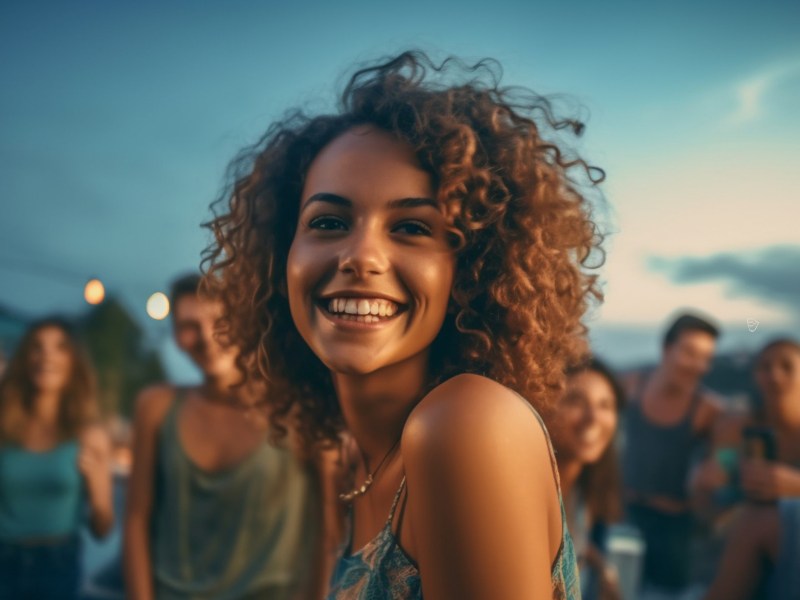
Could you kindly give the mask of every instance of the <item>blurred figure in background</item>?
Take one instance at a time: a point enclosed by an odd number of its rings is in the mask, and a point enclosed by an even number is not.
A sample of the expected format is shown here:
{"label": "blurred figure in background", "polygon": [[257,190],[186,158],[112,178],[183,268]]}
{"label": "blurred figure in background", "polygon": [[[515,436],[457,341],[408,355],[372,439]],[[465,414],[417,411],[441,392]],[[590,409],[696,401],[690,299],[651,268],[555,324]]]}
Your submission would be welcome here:
{"label": "blurred figure in background", "polygon": [[98,422],[98,409],[94,393],[94,375],[67,322],[58,318],[47,318],[33,324],[23,337],[0,382],[0,598],[16,600],[26,598],[66,600],[77,597],[81,579],[79,531],[88,505],[91,530],[97,536],[104,536],[113,525],[112,485],[109,438]]}
{"label": "blurred figure in background", "polygon": [[128,597],[137,600],[201,599],[216,600],[255,598],[294,599],[314,592],[305,588],[311,579],[321,512],[318,484],[310,467],[287,448],[271,445],[263,424],[252,419],[243,407],[263,401],[263,393],[237,384],[242,380],[235,363],[238,351],[220,344],[215,334],[221,307],[217,302],[197,296],[201,277],[192,274],[174,282],[171,295],[174,335],[177,344],[202,371],[203,384],[187,389],[163,384],[141,392],[134,421],[134,455],[127,502],[124,553]]}
{"label": "blurred figure in background", "polygon": [[608,565],[605,558],[607,529],[610,524],[620,521],[622,516],[621,497],[621,483],[614,442],[621,413],[625,400],[622,388],[608,367],[595,357],[567,371],[567,389],[559,405],[559,420],[554,441],[569,530],[572,536],[580,565],[582,596],[584,600],[608,600],[620,598],[616,573]]}
{"label": "blurred figure in background", "polygon": [[[123,523],[117,522],[107,537],[100,542],[84,537],[85,550],[84,555],[85,578],[81,593],[82,600],[124,600],[125,591],[122,561],[122,539]],[[114,509],[116,514],[125,514],[125,500],[132,461],[132,429],[129,422],[120,416],[115,415],[107,421],[107,429],[111,438],[111,461],[113,477],[113,493]]]}
{"label": "blurred figure in background", "polygon": [[[742,510],[730,535],[717,572],[717,577],[708,594],[708,600],[743,600],[756,597],[774,600],[791,600],[800,598],[800,344],[795,340],[784,338],[769,343],[760,351],[755,361],[754,375],[762,401],[762,409],[751,425],[743,431],[738,474],[738,486],[748,503]],[[712,463],[703,466],[708,472],[698,479],[713,491],[729,485],[730,480],[725,471]]]}
{"label": "blurred figure in background", "polygon": [[690,585],[690,548],[693,520],[688,491],[688,479],[690,468],[722,409],[720,401],[700,386],[700,380],[710,367],[719,333],[716,327],[704,319],[692,314],[683,314],[671,324],[664,337],[661,362],[654,371],[641,378],[630,397],[625,420],[625,448],[623,457],[624,487],[627,517],[642,533],[646,546],[643,580],[645,593],[653,597],[680,597]]}

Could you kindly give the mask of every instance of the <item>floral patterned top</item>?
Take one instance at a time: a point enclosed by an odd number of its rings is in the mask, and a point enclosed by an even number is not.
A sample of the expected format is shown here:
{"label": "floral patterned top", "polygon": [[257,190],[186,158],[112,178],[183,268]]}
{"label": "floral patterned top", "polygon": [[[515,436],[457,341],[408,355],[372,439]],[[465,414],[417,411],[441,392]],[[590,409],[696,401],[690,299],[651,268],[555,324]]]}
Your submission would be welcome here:
{"label": "floral patterned top", "polygon": [[[394,498],[386,524],[378,535],[357,552],[350,553],[352,544],[352,523],[350,527],[349,540],[343,548],[333,573],[327,600],[422,600],[421,581],[418,568],[399,545],[392,528],[396,508],[405,484],[405,476]],[[549,435],[540,416],[534,411],[547,437],[550,458],[559,491],[559,500],[563,533],[560,547],[552,568],[553,600],[580,600],[581,596],[576,557],[572,540],[568,531],[566,515],[560,491],[560,483],[554,453]]]}

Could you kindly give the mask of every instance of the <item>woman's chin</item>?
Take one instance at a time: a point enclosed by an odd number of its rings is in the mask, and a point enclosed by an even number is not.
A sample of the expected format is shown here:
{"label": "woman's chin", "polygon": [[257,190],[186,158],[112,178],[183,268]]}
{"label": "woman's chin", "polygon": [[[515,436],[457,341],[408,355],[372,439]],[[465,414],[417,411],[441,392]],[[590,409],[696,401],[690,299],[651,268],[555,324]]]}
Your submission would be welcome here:
{"label": "woman's chin", "polygon": [[32,383],[35,390],[39,393],[46,393],[48,394],[61,392],[66,384],[66,379],[59,376],[41,376],[34,378]]}
{"label": "woman's chin", "polygon": [[384,365],[377,360],[374,353],[356,351],[334,356],[321,357],[322,361],[333,374],[339,374],[349,376],[366,376],[380,369]]}
{"label": "woman's chin", "polygon": [[361,361],[357,361],[337,360],[335,361],[327,362],[326,364],[332,373],[336,375],[353,376],[366,376],[375,372],[379,368]]}

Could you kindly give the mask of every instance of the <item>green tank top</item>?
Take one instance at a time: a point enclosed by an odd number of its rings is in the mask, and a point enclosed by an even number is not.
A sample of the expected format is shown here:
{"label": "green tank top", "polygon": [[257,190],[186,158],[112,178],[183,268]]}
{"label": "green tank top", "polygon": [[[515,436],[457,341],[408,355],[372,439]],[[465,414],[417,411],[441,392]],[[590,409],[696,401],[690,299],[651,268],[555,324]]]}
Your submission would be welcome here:
{"label": "green tank top", "polygon": [[154,585],[157,600],[188,599],[240,600],[247,598],[269,598],[279,600],[291,597],[301,585],[307,582],[316,536],[319,530],[319,494],[313,474],[289,450],[276,447],[266,441],[237,465],[226,469],[209,472],[195,465],[186,454],[178,437],[177,416],[186,394],[180,389],[168,412],[159,432],[156,471],[156,488],[151,537]]}
{"label": "green tank top", "polygon": [[0,541],[16,541],[28,538],[65,536],[76,532],[80,528],[85,507],[83,481],[78,469],[79,444],[77,440],[68,440],[47,451],[31,451],[17,445],[0,445]]}

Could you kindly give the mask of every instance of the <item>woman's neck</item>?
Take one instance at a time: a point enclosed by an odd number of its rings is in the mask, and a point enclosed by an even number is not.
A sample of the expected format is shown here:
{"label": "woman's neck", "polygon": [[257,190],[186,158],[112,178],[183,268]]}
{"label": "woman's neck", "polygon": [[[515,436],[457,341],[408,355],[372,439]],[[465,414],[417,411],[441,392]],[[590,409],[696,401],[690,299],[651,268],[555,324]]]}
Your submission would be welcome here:
{"label": "woman's neck", "polygon": [[205,376],[202,387],[203,393],[211,398],[227,398],[233,395],[241,395],[246,393],[247,387],[236,388],[236,385],[241,379],[236,371],[226,376]]}
{"label": "woman's neck", "polygon": [[42,391],[34,394],[32,406],[32,420],[41,425],[47,426],[55,424],[58,420],[59,411],[61,399],[61,393],[52,391]]}
{"label": "woman's neck", "polygon": [[333,373],[333,380],[338,400],[348,429],[355,439],[370,468],[374,468],[399,439],[408,416],[420,398],[427,381],[427,356],[417,356],[366,375]]}

